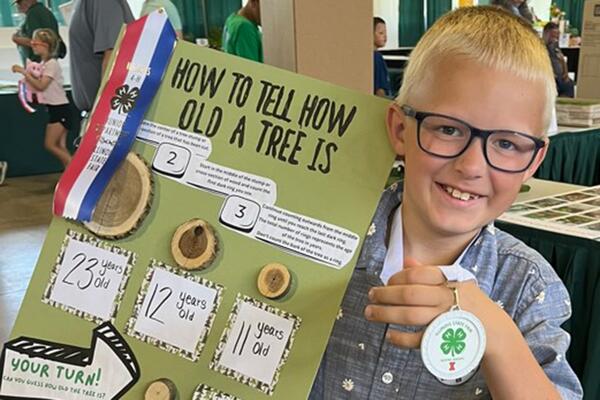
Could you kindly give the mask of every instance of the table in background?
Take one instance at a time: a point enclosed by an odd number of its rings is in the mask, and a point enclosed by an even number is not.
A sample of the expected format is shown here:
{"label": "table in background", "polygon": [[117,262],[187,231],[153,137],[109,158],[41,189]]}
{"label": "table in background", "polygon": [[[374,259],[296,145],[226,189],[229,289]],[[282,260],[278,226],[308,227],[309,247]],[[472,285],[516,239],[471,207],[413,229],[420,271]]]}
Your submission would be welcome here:
{"label": "table in background", "polygon": [[[567,357],[571,365],[581,381],[584,388],[585,399],[600,399],[600,393],[600,315],[600,242],[502,222],[497,221],[496,226],[520,239],[539,252],[548,260],[565,284],[570,294],[573,312],[571,319],[566,322],[564,328],[571,333],[571,343]],[[518,201],[528,200],[578,189],[580,186],[534,179],[530,179],[527,183],[531,187],[530,191],[519,195]]]}
{"label": "table in background", "polygon": [[[45,129],[48,119],[47,112],[41,111],[30,114],[24,110],[19,101],[15,89],[0,89],[0,109],[3,116],[0,131],[0,161],[8,161],[8,177],[53,173],[62,171],[62,164],[44,148]],[[72,112],[74,125],[68,134],[67,143],[71,145],[79,130],[79,118],[73,105]],[[67,94],[72,104],[69,90]]]}
{"label": "table in background", "polygon": [[535,175],[536,178],[554,181],[569,183],[586,186],[600,185],[600,127],[574,132],[563,132],[550,137],[550,144],[547,156],[538,170]]}

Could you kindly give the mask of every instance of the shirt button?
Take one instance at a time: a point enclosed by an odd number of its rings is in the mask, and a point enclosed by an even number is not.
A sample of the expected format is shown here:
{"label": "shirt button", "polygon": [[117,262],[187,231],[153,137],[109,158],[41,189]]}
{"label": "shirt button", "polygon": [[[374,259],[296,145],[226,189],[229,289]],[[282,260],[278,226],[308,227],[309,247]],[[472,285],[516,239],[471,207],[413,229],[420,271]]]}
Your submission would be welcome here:
{"label": "shirt button", "polygon": [[392,383],[394,378],[392,373],[388,372],[387,372],[382,375],[382,381],[384,384],[388,384]]}

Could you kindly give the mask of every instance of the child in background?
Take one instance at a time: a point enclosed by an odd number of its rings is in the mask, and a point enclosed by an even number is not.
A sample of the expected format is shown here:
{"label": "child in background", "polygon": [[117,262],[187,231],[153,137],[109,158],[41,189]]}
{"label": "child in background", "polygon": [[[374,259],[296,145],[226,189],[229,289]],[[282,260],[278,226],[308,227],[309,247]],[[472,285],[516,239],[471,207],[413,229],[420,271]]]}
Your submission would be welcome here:
{"label": "child in background", "polygon": [[[497,7],[463,7],[441,17],[412,50],[398,98],[389,108],[387,119],[388,135],[392,148],[405,159],[405,180],[392,185],[383,194],[347,289],[309,399],[582,399],[582,387],[566,359],[570,336],[560,327],[571,315],[569,296],[563,283],[543,257],[512,236],[495,228],[492,222],[514,202],[522,183],[533,175],[547,153],[547,132],[556,95],[554,77],[545,46],[526,22]],[[419,348],[425,326],[460,302],[461,308],[479,318],[488,338],[480,365],[474,365],[472,376],[460,381],[439,380],[426,370]]]}
{"label": "child in background", "polygon": [[391,89],[388,71],[382,55],[376,50],[383,47],[384,47],[387,41],[387,34],[385,21],[379,17],[374,17],[373,21],[374,35],[374,94],[379,96],[386,97],[391,95]]}
{"label": "child in background", "polygon": [[23,74],[25,80],[38,91],[43,91],[44,101],[48,108],[49,118],[45,133],[44,147],[66,167],[71,160],[71,156],[66,146],[66,138],[68,130],[71,126],[72,121],[70,105],[63,87],[63,78],[61,68],[54,56],[59,44],[59,39],[55,32],[49,29],[39,29],[34,32],[31,44],[34,53],[41,57],[43,68],[42,76],[38,79],[19,65],[13,65],[12,72]]}

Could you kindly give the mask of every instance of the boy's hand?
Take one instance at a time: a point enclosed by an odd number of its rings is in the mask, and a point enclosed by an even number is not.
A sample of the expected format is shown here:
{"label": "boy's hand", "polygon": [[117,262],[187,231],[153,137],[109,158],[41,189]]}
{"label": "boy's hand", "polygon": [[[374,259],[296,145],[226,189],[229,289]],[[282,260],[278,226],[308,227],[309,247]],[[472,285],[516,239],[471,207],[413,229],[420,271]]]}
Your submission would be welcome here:
{"label": "boy's hand", "polygon": [[[403,270],[392,276],[386,286],[372,288],[369,293],[370,304],[365,308],[365,316],[370,321],[401,325],[424,326],[441,314],[448,311],[454,304],[454,296],[452,291],[447,285],[446,279],[439,267],[422,265],[414,260],[406,259]],[[472,281],[453,284],[459,288],[460,305],[461,309],[471,312],[481,320],[489,337],[499,317],[498,313],[505,313]],[[391,343],[397,346],[407,348],[419,348],[424,331],[414,333],[402,332],[390,329],[386,336]]]}
{"label": "boy's hand", "polygon": [[14,73],[18,73],[25,74],[25,69],[21,66],[16,64],[12,66],[11,71]]}

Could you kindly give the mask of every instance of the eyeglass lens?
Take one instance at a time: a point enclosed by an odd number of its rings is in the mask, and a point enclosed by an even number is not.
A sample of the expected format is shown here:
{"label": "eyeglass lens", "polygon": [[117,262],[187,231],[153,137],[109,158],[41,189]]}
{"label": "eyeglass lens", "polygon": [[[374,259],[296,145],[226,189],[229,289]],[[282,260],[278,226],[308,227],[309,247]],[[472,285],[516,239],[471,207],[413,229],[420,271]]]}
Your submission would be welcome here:
{"label": "eyeglass lens", "polygon": [[[461,122],[448,118],[437,116],[427,116],[420,122],[419,145],[426,151],[434,155],[445,157],[456,157],[469,145],[471,137],[471,128]],[[519,133],[507,131],[495,131],[486,138],[485,149],[487,159],[491,166],[508,171],[521,171],[531,163],[536,152],[536,144],[533,139]]]}

